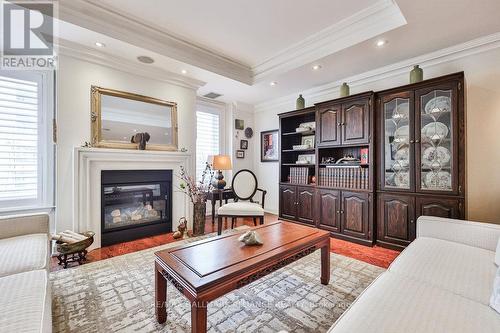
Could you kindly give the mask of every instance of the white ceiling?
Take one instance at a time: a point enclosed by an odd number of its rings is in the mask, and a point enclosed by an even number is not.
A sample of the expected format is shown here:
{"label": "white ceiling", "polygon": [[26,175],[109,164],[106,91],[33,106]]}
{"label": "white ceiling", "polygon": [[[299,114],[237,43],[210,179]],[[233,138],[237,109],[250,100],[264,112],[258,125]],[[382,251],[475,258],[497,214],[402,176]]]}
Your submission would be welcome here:
{"label": "white ceiling", "polygon": [[156,26],[179,37],[228,57],[247,66],[254,67],[286,48],[325,28],[350,16],[376,2],[375,0],[329,1],[319,0],[298,1],[282,0],[228,0],[206,1],[151,0],[147,1],[131,0],[99,0],[100,4],[125,16],[137,19],[151,26]]}
{"label": "white ceiling", "polygon": [[[153,65],[138,65],[179,74],[184,68],[187,76],[207,83],[199,89],[199,95],[212,91],[225,95],[219,99],[227,102],[238,101],[254,104],[335,81],[410,58],[472,40],[479,37],[500,32],[500,0],[383,0],[391,11],[366,11],[381,3],[368,0],[345,1],[341,0],[313,0],[307,1],[222,0],[209,2],[190,0],[179,1],[165,0],[99,0],[61,0],[61,18],[78,25],[62,23],[59,29],[61,38],[84,46],[96,53],[101,53],[135,62],[138,55],[148,55],[156,59]],[[269,71],[263,80],[254,80],[255,70],[264,61],[285,53],[299,52],[301,48],[290,49],[298,45],[303,47],[302,62],[287,66],[274,62],[273,66],[281,68],[275,71]],[[325,41],[329,44],[309,48],[311,38],[332,27],[346,39],[338,38],[334,41],[319,38],[315,42]],[[133,39],[130,32],[124,36],[123,31],[130,27],[147,37]],[[107,22],[100,22],[97,9],[114,13],[117,17],[108,14]],[[384,31],[373,36],[359,31],[364,23],[366,30]],[[381,37],[389,42],[382,48],[376,48],[375,43]],[[368,13],[358,23],[348,18],[358,17],[360,13]],[[84,3],[77,11],[66,4]],[[105,42],[106,48],[94,47],[94,41]],[[322,64],[322,69],[318,71],[311,70],[312,64]],[[382,26],[374,23],[392,20],[393,24]],[[404,15],[407,24],[403,24],[397,13]],[[291,63],[293,59],[279,58],[285,62]],[[271,87],[269,81],[276,81],[278,85]],[[389,16],[386,20],[381,19],[381,14]],[[330,53],[316,52],[320,48]],[[349,36],[359,36],[358,41]],[[200,59],[207,59],[205,64]]]}

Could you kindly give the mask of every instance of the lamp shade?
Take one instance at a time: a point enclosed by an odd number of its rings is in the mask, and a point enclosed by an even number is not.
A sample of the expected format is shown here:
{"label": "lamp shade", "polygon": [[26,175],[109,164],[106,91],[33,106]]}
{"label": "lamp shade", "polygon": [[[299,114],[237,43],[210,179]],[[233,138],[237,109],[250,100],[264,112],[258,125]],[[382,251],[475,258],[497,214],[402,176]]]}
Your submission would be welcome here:
{"label": "lamp shade", "polygon": [[213,161],[212,163],[213,169],[218,170],[230,170],[232,169],[232,165],[231,161],[230,156],[226,155],[217,155],[213,156]]}

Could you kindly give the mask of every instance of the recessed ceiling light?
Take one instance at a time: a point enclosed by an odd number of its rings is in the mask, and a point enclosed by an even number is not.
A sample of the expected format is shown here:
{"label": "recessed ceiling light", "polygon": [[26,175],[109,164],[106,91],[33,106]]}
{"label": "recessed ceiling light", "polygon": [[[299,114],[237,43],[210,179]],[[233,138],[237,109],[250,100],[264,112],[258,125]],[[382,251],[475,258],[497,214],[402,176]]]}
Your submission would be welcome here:
{"label": "recessed ceiling light", "polygon": [[187,70],[183,69],[181,71],[182,74],[187,74]]}
{"label": "recessed ceiling light", "polygon": [[381,39],[377,41],[376,44],[377,47],[382,47],[388,43],[386,40]]}
{"label": "recessed ceiling light", "polygon": [[98,47],[105,47],[105,44],[101,42],[95,42],[95,45]]}
{"label": "recessed ceiling light", "polygon": [[137,57],[138,61],[139,61],[146,64],[150,64],[154,62],[154,59],[148,56],[139,56]]}
{"label": "recessed ceiling light", "polygon": [[277,84],[277,82],[276,81],[272,81],[271,83],[270,81],[270,86],[276,86]]}
{"label": "recessed ceiling light", "polygon": [[322,68],[322,66],[318,64],[314,65],[312,67],[313,70],[318,70]]}

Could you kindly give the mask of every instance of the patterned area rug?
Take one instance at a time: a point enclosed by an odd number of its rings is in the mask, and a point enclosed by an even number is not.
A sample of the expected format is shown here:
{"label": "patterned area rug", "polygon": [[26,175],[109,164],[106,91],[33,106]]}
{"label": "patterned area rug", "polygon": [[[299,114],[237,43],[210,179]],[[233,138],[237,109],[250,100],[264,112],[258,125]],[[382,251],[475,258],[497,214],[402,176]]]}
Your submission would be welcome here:
{"label": "patterned area rug", "polygon": [[[325,332],[356,298],[384,269],[353,259],[333,254],[331,256],[331,279],[328,287],[320,284],[320,250],[299,260],[249,285],[228,294],[210,303],[208,307],[208,324],[209,332],[276,332],[283,330],[290,332]],[[178,242],[51,273],[53,301],[53,324],[54,332],[77,332],[81,333],[100,332],[190,332],[190,303],[173,286],[168,286],[168,297],[167,324],[161,325],[155,321],[154,306],[154,252],[166,248],[178,245]]]}

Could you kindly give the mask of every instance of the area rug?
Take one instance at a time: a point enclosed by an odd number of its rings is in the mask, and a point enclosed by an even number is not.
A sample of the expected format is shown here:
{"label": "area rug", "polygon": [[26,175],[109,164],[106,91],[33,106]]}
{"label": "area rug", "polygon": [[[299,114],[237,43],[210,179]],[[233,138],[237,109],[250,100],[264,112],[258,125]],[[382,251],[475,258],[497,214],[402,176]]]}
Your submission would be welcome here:
{"label": "area rug", "polygon": [[[208,304],[208,332],[276,332],[283,330],[290,332],[325,332],[356,298],[384,269],[357,260],[334,254],[331,255],[331,280],[328,286],[320,285],[320,251],[315,252],[251,284],[230,293]],[[76,267],[51,273],[53,301],[53,332],[77,332],[81,333],[106,332],[191,332],[190,321],[190,303],[174,287],[168,286],[167,324],[160,325],[156,322],[154,308],[154,252],[166,248],[181,244],[177,242]]]}

